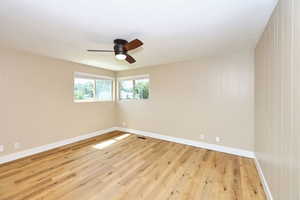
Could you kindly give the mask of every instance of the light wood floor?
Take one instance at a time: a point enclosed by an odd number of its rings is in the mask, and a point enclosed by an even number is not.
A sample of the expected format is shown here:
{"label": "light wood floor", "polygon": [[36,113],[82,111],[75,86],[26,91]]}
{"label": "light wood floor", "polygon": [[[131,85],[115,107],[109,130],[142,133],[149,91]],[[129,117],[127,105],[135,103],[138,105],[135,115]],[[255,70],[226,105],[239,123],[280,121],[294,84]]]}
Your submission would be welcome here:
{"label": "light wood floor", "polygon": [[0,166],[0,200],[58,200],[62,199],[67,200],[131,200],[146,199],[152,200],[156,199],[161,200],[173,199],[198,200],[266,200],[253,160],[226,154],[193,147],[149,138],[140,140],[136,135],[127,135],[117,132],[112,133],[70,145]]}

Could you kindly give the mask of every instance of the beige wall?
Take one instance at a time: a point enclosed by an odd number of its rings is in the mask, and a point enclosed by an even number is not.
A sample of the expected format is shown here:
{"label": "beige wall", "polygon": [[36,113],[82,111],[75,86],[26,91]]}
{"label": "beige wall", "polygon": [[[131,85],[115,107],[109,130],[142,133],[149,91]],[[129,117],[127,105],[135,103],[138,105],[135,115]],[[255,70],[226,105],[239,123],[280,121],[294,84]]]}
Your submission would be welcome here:
{"label": "beige wall", "polygon": [[300,32],[300,2],[297,0],[282,0],[277,7],[267,27],[256,48],[256,85],[255,89],[256,93],[255,109],[256,107],[255,146],[257,156],[270,187],[275,200],[300,200],[300,195],[299,191],[300,185],[300,159],[299,155],[300,149],[300,118],[299,114],[300,108],[300,59],[299,55],[300,49],[300,42],[299,38]]}
{"label": "beige wall", "polygon": [[[4,145],[5,151],[0,156],[35,147],[118,125],[125,121],[130,128],[155,132],[172,136],[196,140],[200,140],[200,134],[205,134],[205,142],[215,143],[215,136],[221,137],[221,145],[240,148],[249,150],[253,150],[253,56],[251,52],[200,59],[202,61],[185,62],[161,66],[118,72],[120,76],[143,74],[150,74],[151,82],[150,100],[118,102],[117,107],[114,102],[78,103],[73,103],[73,72],[84,72],[102,75],[115,76],[115,72],[50,58],[30,54],[19,51],[4,49],[0,49],[0,89],[3,96],[0,100],[0,107],[1,113],[0,117],[1,125],[0,145]],[[18,141],[21,145],[20,149],[15,150],[12,145]]]}
{"label": "beige wall", "polygon": [[73,63],[20,52],[6,49],[0,49],[0,89],[1,93],[0,102],[0,144],[5,145],[5,152],[0,153],[0,156],[14,152],[13,145],[14,142],[20,142],[22,147],[17,151],[46,144],[99,130],[113,127],[115,124],[115,106],[113,102],[88,103],[73,103],[73,73],[76,71],[103,75],[114,76],[114,72],[85,66]]}
{"label": "beige wall", "polygon": [[190,62],[184,62],[153,67],[117,72],[118,77],[145,74],[150,74],[150,100],[144,100],[120,101],[117,103],[119,116],[118,123],[126,122],[128,128],[149,131],[171,136],[195,140],[200,140],[200,134],[205,134],[205,142],[214,143],[217,136],[221,138],[220,146],[221,145],[249,150],[253,150],[254,146],[254,59],[253,52],[247,52],[213,57]]}

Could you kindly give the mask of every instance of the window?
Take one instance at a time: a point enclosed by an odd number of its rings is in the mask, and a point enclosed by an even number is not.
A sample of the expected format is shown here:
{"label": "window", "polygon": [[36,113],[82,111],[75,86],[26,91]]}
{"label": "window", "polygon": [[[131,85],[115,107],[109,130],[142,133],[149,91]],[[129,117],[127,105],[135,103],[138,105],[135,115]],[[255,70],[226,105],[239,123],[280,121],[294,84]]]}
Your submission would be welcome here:
{"label": "window", "polygon": [[140,99],[148,99],[149,97],[149,78],[148,74],[143,76],[130,77],[124,78],[120,78],[119,81],[119,99],[121,100]]}
{"label": "window", "polygon": [[74,101],[77,102],[84,102],[103,101],[112,101],[113,99],[113,78],[109,77],[93,75],[84,73],[77,73],[79,72],[75,73],[74,82]]}

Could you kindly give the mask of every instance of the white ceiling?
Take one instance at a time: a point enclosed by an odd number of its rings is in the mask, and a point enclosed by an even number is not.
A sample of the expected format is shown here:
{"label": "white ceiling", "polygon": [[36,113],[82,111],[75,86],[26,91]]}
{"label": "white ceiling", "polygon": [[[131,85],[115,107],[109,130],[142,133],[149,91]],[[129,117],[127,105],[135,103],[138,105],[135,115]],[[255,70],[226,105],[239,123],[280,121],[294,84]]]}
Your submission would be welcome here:
{"label": "white ceiling", "polygon": [[[2,45],[20,49],[43,55],[114,70],[122,70],[137,67],[169,63],[186,60],[190,60],[198,57],[243,49],[253,49],[275,5],[278,0],[38,0],[0,0],[0,22],[1,26],[0,41]],[[112,49],[114,38],[121,38],[129,40],[139,38],[144,42],[144,46],[130,53],[138,61],[131,66],[124,61],[117,61],[111,53],[88,53],[85,49]]]}

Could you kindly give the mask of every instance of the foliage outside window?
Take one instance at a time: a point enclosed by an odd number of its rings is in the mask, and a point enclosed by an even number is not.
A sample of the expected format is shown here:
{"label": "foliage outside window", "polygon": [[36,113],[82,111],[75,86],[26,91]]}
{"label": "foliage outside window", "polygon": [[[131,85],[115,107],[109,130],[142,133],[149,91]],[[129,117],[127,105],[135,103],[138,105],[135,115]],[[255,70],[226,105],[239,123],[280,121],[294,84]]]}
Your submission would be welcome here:
{"label": "foliage outside window", "polygon": [[119,83],[119,99],[121,100],[140,99],[148,99],[149,97],[149,78],[147,77],[139,77],[141,78],[136,78],[120,80]]}
{"label": "foliage outside window", "polygon": [[113,81],[112,79],[108,79],[96,77],[85,75],[75,75],[74,82],[74,98],[75,102],[82,102],[103,101],[112,101],[113,99]]}

